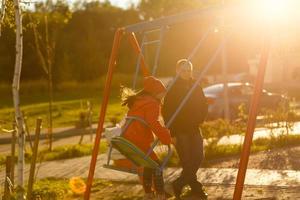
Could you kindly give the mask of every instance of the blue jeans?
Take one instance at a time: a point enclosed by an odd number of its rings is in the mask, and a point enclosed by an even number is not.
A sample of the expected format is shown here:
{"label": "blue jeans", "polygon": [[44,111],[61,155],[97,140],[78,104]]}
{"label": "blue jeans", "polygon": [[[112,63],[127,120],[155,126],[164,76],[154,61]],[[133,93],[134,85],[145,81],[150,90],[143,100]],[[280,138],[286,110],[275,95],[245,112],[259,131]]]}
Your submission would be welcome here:
{"label": "blue jeans", "polygon": [[176,139],[176,150],[178,154],[182,168],[181,176],[174,182],[179,188],[183,188],[185,185],[189,185],[191,187],[192,191],[197,193],[200,190],[202,190],[202,184],[197,181],[197,176],[196,174],[201,164],[204,157],[203,143],[203,139],[199,129],[198,128],[191,131],[185,132],[181,132],[173,131],[173,135],[175,135]]}

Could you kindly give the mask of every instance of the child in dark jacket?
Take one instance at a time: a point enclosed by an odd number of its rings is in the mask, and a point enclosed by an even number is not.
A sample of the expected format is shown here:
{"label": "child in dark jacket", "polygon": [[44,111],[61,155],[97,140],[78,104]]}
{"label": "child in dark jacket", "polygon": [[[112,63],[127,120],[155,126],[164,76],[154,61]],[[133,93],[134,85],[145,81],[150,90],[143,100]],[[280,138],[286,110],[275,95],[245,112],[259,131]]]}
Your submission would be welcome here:
{"label": "child in dark jacket", "polygon": [[[127,139],[133,143],[138,147],[146,154],[151,147],[151,145],[154,141],[153,132],[163,144],[167,145],[171,143],[171,138],[169,130],[159,121],[160,114],[161,104],[162,99],[166,91],[165,87],[161,81],[151,76],[145,78],[144,83],[144,89],[137,93],[127,92],[130,90],[123,90],[122,99],[124,105],[128,106],[129,110],[126,116],[136,116],[144,120],[149,126],[148,127],[138,121],[133,121],[128,127],[123,135],[123,137]],[[162,173],[161,171],[156,170],[149,168],[144,168],[143,173],[143,186],[145,193],[144,199],[153,199],[154,197],[152,190],[152,182],[154,185],[157,199],[165,199],[164,188],[164,183]],[[159,162],[156,154],[153,152],[149,155],[154,161]]]}

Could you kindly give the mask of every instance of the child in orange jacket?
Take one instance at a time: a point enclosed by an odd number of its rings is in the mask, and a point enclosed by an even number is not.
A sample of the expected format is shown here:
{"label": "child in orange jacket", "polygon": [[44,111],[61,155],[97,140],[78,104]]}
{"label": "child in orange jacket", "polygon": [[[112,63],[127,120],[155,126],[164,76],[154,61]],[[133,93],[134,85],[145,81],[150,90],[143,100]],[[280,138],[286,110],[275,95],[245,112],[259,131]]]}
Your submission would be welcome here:
{"label": "child in orange jacket", "polygon": [[[127,139],[133,143],[143,151],[147,153],[151,146],[154,141],[153,132],[163,144],[167,145],[171,143],[171,138],[169,130],[159,121],[160,112],[161,106],[161,102],[163,98],[166,91],[165,87],[161,81],[151,76],[145,78],[144,83],[144,89],[137,93],[128,94],[128,89],[127,92],[123,89],[122,99],[123,103],[121,104],[128,106],[129,110],[126,116],[136,116],[144,120],[148,125],[148,127],[138,121],[133,121],[128,127],[122,136]],[[143,186],[145,193],[144,199],[153,199],[152,182],[154,185],[154,187],[157,194],[157,199],[165,199],[164,188],[164,183],[163,179],[162,172],[149,168],[144,168],[143,173]],[[150,155],[152,159],[158,162],[158,158],[154,152]]]}

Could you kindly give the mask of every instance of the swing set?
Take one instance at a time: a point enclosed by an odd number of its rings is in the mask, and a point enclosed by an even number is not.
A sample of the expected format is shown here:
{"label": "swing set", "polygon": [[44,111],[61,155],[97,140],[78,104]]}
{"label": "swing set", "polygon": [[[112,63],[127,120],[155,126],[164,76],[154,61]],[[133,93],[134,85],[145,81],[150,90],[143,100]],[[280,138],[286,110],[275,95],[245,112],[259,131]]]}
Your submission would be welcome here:
{"label": "swing set", "polygon": [[[138,57],[133,82],[133,88],[137,88],[137,81],[140,70],[144,77],[151,75],[155,76],[157,71],[162,41],[166,32],[170,26],[190,20],[196,19],[200,19],[204,17],[223,10],[224,6],[215,6],[207,8],[172,16],[165,17],[148,22],[143,22],[117,29],[115,33],[109,64],[100,114],[90,166],[84,197],[85,200],[89,200],[94,175],[98,152],[99,147],[103,130],[104,121],[110,94],[111,90],[111,85],[121,40],[126,35],[129,39],[130,43]],[[248,124],[241,156],[233,200],[241,199],[248,162],[258,108],[263,84],[264,76],[269,54],[270,42],[269,37],[265,36],[264,45],[261,54],[260,62],[255,85],[254,94],[251,101]],[[146,154],[129,141],[122,137],[122,133],[121,135],[112,139],[109,151],[108,159],[107,163],[104,167],[121,171],[125,170],[110,165],[110,157],[112,148],[116,149],[132,162],[136,167],[149,167],[154,169],[163,170],[172,154],[171,148],[169,145],[167,155],[163,160],[161,165],[151,159],[150,155],[159,142],[157,138]],[[197,77],[195,82],[170,119],[166,124],[166,128],[170,126],[193,92],[204,76],[214,63],[216,59],[225,47],[227,40],[230,35],[228,34],[220,43],[207,63],[202,69],[201,73]],[[151,72],[146,63],[144,55],[144,50],[147,45],[155,45],[156,49],[154,63]],[[213,33],[213,28],[210,27],[203,35],[187,58],[188,61],[192,60],[207,38],[209,34]],[[139,118],[134,116],[127,116],[125,125],[122,131],[123,133],[127,128],[131,122],[135,120],[147,126],[146,122]],[[148,40],[148,35],[155,32],[160,34],[158,40]],[[138,42],[135,33],[142,33],[142,37],[141,46]],[[177,74],[167,88],[167,93],[178,78]]]}

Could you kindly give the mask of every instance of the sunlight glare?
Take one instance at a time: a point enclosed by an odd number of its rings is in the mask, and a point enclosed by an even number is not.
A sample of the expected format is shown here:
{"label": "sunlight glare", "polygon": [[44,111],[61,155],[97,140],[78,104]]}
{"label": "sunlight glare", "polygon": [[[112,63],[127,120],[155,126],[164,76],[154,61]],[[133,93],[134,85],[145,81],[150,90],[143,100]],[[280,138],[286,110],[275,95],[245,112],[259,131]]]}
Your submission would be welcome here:
{"label": "sunlight glare", "polygon": [[260,0],[262,1],[258,1],[259,6],[262,17],[266,20],[277,21],[281,21],[285,20],[289,17],[290,1],[288,0]]}

